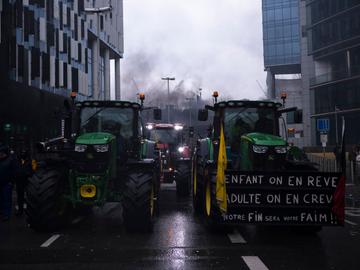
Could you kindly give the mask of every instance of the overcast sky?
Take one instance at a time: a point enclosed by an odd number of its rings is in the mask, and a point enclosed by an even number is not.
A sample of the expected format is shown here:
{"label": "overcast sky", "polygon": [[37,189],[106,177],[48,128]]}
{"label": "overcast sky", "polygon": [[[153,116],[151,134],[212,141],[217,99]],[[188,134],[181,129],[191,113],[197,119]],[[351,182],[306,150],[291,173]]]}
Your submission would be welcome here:
{"label": "overcast sky", "polygon": [[166,84],[160,77],[169,76],[176,77],[176,81],[171,83],[172,90],[182,81],[184,87],[188,90],[196,90],[201,87],[205,96],[210,94],[214,90],[219,90],[221,95],[239,99],[245,98],[252,99],[262,97],[263,93],[257,81],[265,88],[265,81],[266,75],[263,69],[262,28],[261,9],[261,0],[138,0],[124,0],[124,40],[125,44],[124,55],[122,62],[122,97],[133,96],[139,89],[145,92],[150,88],[166,88]]}

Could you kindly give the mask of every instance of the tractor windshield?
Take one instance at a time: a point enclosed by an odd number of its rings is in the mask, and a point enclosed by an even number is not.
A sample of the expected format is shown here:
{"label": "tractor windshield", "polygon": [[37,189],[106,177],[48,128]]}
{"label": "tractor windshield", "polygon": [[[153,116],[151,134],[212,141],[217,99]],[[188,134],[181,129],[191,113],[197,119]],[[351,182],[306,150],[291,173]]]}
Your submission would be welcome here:
{"label": "tractor windshield", "polygon": [[132,108],[126,108],[104,107],[85,107],[81,109],[81,133],[98,132],[107,132],[115,135],[116,136],[121,135],[123,138],[128,139],[133,135],[133,124],[134,112]]}
{"label": "tractor windshield", "polygon": [[224,115],[224,128],[227,144],[239,144],[241,136],[248,133],[255,132],[271,134],[276,134],[275,110],[270,108],[265,108],[241,107],[236,108],[226,108]]}
{"label": "tractor windshield", "polygon": [[156,129],[152,129],[150,132],[150,137],[149,139],[159,143],[173,144],[177,144],[179,141],[179,132],[172,128],[158,128]]}

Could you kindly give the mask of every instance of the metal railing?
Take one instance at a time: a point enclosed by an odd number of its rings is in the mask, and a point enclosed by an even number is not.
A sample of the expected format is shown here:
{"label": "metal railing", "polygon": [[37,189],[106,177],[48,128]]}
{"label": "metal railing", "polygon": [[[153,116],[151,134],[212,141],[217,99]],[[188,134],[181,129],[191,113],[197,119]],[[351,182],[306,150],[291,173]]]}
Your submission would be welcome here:
{"label": "metal railing", "polygon": [[[307,155],[310,161],[316,163],[319,167],[318,166],[319,171],[328,172],[335,172],[339,170],[336,160],[333,158],[325,157],[319,154],[314,154],[308,153]],[[356,185],[360,184],[360,162],[346,160],[346,183],[348,184],[352,184]]]}
{"label": "metal railing", "polygon": [[310,79],[310,86],[312,86],[331,82],[339,80],[341,80],[357,76],[360,76],[360,67],[358,66],[353,66],[350,71],[346,70],[346,69],[334,71],[329,73],[324,74],[311,78]]}

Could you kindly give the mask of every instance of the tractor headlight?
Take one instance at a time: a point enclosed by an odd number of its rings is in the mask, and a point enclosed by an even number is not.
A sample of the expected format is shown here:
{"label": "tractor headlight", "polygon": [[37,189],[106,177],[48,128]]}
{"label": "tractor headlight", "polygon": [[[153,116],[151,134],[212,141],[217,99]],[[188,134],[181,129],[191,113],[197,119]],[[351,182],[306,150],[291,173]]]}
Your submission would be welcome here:
{"label": "tractor headlight", "polygon": [[183,153],[185,149],[185,147],[181,146],[182,147],[178,147],[178,151],[179,153]]}
{"label": "tractor headlight", "polygon": [[107,152],[109,151],[109,145],[107,144],[102,144],[100,145],[93,145],[94,148],[96,152],[102,152],[100,153]]}
{"label": "tractor headlight", "polygon": [[80,144],[76,144],[75,147],[75,152],[85,152],[87,148],[87,145]]}
{"label": "tractor headlight", "polygon": [[275,147],[275,152],[279,154],[285,154],[287,151],[287,147],[285,146],[279,146]]}
{"label": "tractor headlight", "polygon": [[183,130],[183,126],[176,124],[174,127],[175,130],[178,131]]}
{"label": "tractor headlight", "polygon": [[253,145],[253,151],[256,153],[263,154],[267,152],[268,148],[267,146],[261,146]]}

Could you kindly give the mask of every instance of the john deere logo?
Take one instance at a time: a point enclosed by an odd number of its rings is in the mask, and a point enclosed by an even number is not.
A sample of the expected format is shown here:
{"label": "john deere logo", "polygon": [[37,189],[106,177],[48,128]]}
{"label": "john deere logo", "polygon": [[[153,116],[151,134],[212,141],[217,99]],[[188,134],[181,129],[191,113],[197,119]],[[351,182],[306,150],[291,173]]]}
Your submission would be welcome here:
{"label": "john deere logo", "polygon": [[268,158],[268,160],[272,160],[271,161],[275,159],[273,155],[269,155]]}

